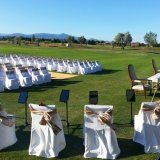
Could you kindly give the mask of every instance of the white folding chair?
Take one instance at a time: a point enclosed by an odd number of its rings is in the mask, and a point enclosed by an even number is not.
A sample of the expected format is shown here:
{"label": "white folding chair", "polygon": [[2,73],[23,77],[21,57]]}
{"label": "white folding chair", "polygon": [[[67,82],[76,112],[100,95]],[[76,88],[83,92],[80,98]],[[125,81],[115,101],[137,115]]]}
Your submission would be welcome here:
{"label": "white folding chair", "polygon": [[11,90],[18,89],[19,87],[19,81],[17,77],[16,76],[14,71],[6,71],[5,80],[5,88]]}
{"label": "white folding chair", "polygon": [[84,110],[85,114],[84,115],[84,142],[85,150],[84,157],[87,158],[93,158],[112,159],[116,159],[119,154],[120,154],[120,150],[118,144],[117,139],[112,123],[112,115],[111,115],[113,108],[113,106],[95,105],[85,105]]}
{"label": "white folding chair", "polygon": [[1,150],[10,146],[16,143],[17,141],[16,135],[15,132],[15,127],[14,120],[15,122],[14,116],[10,115],[9,115],[4,111],[1,110],[0,113],[0,150]]}
{"label": "white folding chair", "polygon": [[44,83],[52,82],[51,81],[51,74],[49,74],[46,68],[47,67],[41,67],[39,71],[41,73],[39,74],[43,76],[43,79]]}
{"label": "white folding chair", "polygon": [[159,102],[142,102],[140,110],[138,114],[139,115],[135,115],[134,120],[134,134],[133,141],[138,143],[144,146],[144,152],[147,153],[160,153],[160,126],[159,119],[160,117],[157,119],[154,118],[154,108],[155,110],[156,106],[159,106]]}
{"label": "white folding chair", "polygon": [[29,69],[29,72],[32,77],[32,83],[36,85],[44,83],[43,76],[41,75],[40,74],[38,69],[36,69],[32,68],[34,69]]}
{"label": "white folding chair", "polygon": [[[48,158],[57,157],[60,151],[61,151],[65,148],[66,144],[64,134],[62,125],[61,120],[57,112],[56,111],[56,107],[53,105],[44,106],[40,106],[35,104],[29,104],[29,107],[31,111],[32,122],[31,131],[31,136],[29,150],[29,155],[34,155]],[[48,121],[47,122],[46,116],[49,116],[49,118],[52,118]],[[52,111],[53,113],[53,114],[51,113]]]}

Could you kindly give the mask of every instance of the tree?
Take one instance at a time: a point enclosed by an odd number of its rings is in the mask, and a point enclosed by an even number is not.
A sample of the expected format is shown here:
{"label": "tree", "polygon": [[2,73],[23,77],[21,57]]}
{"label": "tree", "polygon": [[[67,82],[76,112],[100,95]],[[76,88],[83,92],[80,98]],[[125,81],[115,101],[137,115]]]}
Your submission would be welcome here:
{"label": "tree", "polygon": [[14,37],[14,43],[18,45],[21,45],[21,41],[22,37]]}
{"label": "tree", "polygon": [[118,33],[115,37],[115,41],[120,47],[121,45],[121,49],[124,49],[126,45],[130,45],[132,41],[132,37],[130,33],[128,32],[124,33]]}
{"label": "tree", "polygon": [[132,39],[132,37],[130,33],[128,32],[127,31],[124,35],[124,40],[126,44],[127,45],[131,45]]}
{"label": "tree", "polygon": [[149,46],[153,47],[154,46],[157,44],[157,34],[150,31],[150,32],[145,34],[144,39],[144,40],[148,45]]}
{"label": "tree", "polygon": [[21,43],[22,37],[17,37],[17,44],[21,45]]}
{"label": "tree", "polygon": [[113,41],[111,42],[112,48],[113,50],[115,46],[115,41]]}
{"label": "tree", "polygon": [[85,37],[83,36],[79,37],[78,38],[78,42],[81,44],[85,44],[87,41]]}
{"label": "tree", "polygon": [[31,38],[31,42],[35,42],[36,39],[34,33]]}
{"label": "tree", "polygon": [[115,41],[120,47],[121,45],[121,49],[124,49],[125,45],[126,47],[125,38],[125,34],[121,33],[118,33],[115,37]]}
{"label": "tree", "polygon": [[96,45],[96,41],[91,39],[92,40],[88,40],[87,43],[90,45]]}
{"label": "tree", "polygon": [[38,47],[39,46],[40,46],[38,37],[36,40],[35,38],[35,41]]}
{"label": "tree", "polygon": [[72,43],[74,42],[74,37],[72,36],[68,36],[66,40],[67,42],[71,44]]}

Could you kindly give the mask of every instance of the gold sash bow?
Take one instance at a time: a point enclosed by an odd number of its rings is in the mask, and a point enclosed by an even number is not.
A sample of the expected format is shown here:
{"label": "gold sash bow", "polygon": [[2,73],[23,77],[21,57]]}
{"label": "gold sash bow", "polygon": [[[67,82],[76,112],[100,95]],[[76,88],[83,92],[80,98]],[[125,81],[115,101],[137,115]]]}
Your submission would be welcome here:
{"label": "gold sash bow", "polygon": [[156,107],[155,108],[153,111],[152,116],[156,121],[157,119],[160,120],[160,106],[158,106]]}
{"label": "gold sash bow", "polygon": [[110,111],[106,111],[100,114],[93,111],[93,110],[86,107],[85,112],[85,114],[89,116],[92,115],[97,115],[98,120],[102,125],[106,124],[113,129],[114,129],[114,127],[112,123],[111,124],[112,114],[112,110]]}
{"label": "gold sash bow", "polygon": [[3,125],[10,127],[12,127],[15,123],[13,119],[7,117],[7,113],[1,108],[0,109],[0,120]]}
{"label": "gold sash bow", "polygon": [[10,127],[11,127],[16,123],[11,119],[10,119],[7,117],[0,116],[0,120],[3,125]]}
{"label": "gold sash bow", "polygon": [[152,111],[152,115],[153,119],[158,120],[156,119],[160,120],[160,101],[157,101],[155,105],[155,107],[151,107],[148,105],[143,104],[145,105],[142,107],[143,112],[144,111]]}
{"label": "gold sash bow", "polygon": [[51,111],[45,111],[35,110],[30,108],[31,113],[38,114],[39,115],[43,115],[39,123],[40,125],[44,125],[48,124],[51,128],[52,127],[54,134],[57,135],[61,130],[62,129],[58,127],[55,123],[55,121],[53,117],[57,112],[57,110],[55,109]]}

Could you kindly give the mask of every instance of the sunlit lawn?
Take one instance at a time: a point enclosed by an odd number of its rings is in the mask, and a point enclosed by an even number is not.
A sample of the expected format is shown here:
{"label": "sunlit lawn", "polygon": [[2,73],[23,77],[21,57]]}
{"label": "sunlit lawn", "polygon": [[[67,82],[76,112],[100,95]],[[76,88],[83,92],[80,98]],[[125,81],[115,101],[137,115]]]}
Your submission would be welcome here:
{"label": "sunlit lawn", "polygon": [[[119,159],[132,160],[151,160],[156,158],[157,154],[145,154],[143,147],[137,144],[132,141],[133,133],[133,126],[129,125],[130,117],[130,104],[126,102],[125,95],[125,90],[131,87],[127,70],[127,64],[134,64],[136,71],[138,77],[148,77],[154,74],[151,63],[151,59],[154,57],[160,66],[160,49],[127,49],[123,51],[119,49],[111,50],[113,49],[105,47],[91,48],[60,48],[30,47],[22,46],[0,45],[0,53],[7,54],[7,53],[29,55],[44,56],[76,59],[99,60],[103,66],[103,71],[100,73],[80,76],[65,80],[53,80],[50,84],[37,86],[28,88],[29,94],[29,103],[39,103],[44,100],[46,104],[56,104],[60,115],[63,119],[65,115],[65,106],[63,103],[59,103],[59,96],[62,89],[69,89],[70,91],[69,110],[71,127],[69,136],[68,134],[67,136],[66,127],[64,126],[67,143],[66,149],[60,153],[59,158],[62,159],[82,159],[84,151],[82,130],[83,124],[83,108],[85,104],[88,104],[88,92],[91,90],[98,90],[99,94],[99,104],[110,104],[114,106],[114,121],[116,128],[116,132],[121,152]],[[33,156],[29,156],[28,152],[30,137],[30,126],[24,128],[24,119],[20,119],[16,118],[16,132],[18,141],[15,145],[4,150],[0,151],[0,159],[15,159],[19,160],[36,159],[44,159]],[[24,106],[17,103],[19,93],[19,89],[15,91],[7,91],[3,93],[0,93],[0,102],[6,109],[10,113],[14,114],[19,117],[24,117]],[[143,95],[138,95],[136,101],[133,106],[134,114],[137,114],[142,101],[151,101],[151,96],[147,96],[147,99],[145,100]]]}

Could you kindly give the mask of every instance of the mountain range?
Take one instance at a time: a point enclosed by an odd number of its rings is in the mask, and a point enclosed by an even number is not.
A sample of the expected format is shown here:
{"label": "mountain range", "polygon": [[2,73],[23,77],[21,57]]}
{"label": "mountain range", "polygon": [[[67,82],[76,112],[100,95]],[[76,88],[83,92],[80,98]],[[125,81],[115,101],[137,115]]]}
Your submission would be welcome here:
{"label": "mountain range", "polygon": [[[63,40],[68,39],[66,38],[70,35],[64,33],[58,34],[43,33],[34,33],[35,37],[39,39],[43,39],[41,38],[46,39],[52,39],[53,40],[54,39],[58,39]],[[20,33],[6,34],[0,33],[0,37],[20,37],[21,36],[26,38],[30,38],[34,35],[32,34],[24,34]],[[77,37],[75,37],[73,38],[77,39]]]}

